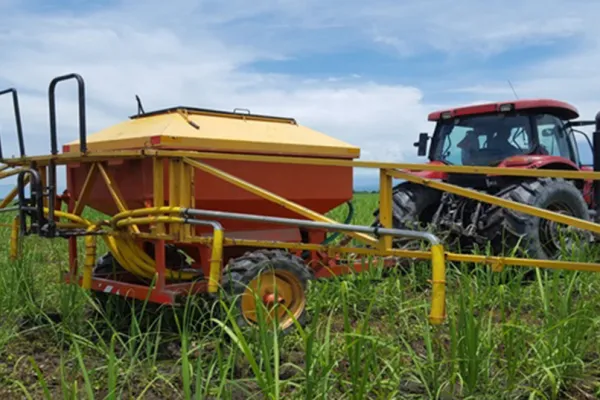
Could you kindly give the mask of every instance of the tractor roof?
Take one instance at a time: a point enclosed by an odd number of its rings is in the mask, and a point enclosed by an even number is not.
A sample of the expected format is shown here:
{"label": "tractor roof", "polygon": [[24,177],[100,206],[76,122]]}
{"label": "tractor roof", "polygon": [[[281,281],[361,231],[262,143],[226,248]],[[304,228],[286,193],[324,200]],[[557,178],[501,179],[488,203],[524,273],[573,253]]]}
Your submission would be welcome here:
{"label": "tractor roof", "polygon": [[440,119],[451,118],[459,116],[497,113],[505,112],[505,108],[517,110],[529,110],[541,112],[548,112],[554,114],[563,119],[574,119],[579,117],[578,110],[573,106],[565,102],[548,99],[531,99],[529,100],[524,100],[508,101],[491,103],[472,105],[456,108],[437,111],[430,113],[428,117],[428,121],[437,121]]}
{"label": "tractor roof", "polygon": [[[87,139],[88,149],[92,151],[103,151],[148,148],[176,149],[189,150],[301,156],[355,158],[360,157],[360,148],[301,125],[291,118],[278,117],[246,113],[212,110],[181,106],[134,115],[127,120],[89,135]],[[63,152],[79,151],[79,139],[63,146]]]}

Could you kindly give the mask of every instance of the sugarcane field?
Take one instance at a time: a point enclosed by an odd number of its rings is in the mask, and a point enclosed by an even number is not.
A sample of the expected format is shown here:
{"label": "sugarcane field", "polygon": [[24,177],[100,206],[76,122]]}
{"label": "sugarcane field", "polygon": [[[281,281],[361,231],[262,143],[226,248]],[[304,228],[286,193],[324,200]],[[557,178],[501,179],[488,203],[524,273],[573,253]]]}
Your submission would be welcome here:
{"label": "sugarcane field", "polygon": [[600,399],[600,114],[594,52],[599,43],[591,19],[599,4],[583,1],[575,7],[531,3],[483,4],[462,0],[452,7],[441,0],[407,4],[378,0],[370,8],[359,2],[262,2],[251,7],[242,2],[187,1],[134,3],[120,0],[91,5],[63,0],[41,4],[0,1],[0,42],[5,50],[0,67],[0,323],[0,399]]}

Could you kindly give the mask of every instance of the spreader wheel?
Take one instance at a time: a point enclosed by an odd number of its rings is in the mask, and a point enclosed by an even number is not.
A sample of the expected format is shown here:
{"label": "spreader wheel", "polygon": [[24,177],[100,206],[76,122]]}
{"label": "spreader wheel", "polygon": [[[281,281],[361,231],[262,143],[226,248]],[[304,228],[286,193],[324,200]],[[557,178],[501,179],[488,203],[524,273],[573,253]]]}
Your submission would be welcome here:
{"label": "spreader wheel", "polygon": [[270,326],[276,320],[281,331],[287,331],[293,329],[295,319],[301,326],[305,326],[307,319],[306,302],[306,291],[308,283],[314,276],[311,269],[304,264],[300,258],[285,252],[276,250],[260,250],[247,253],[243,256],[232,261],[228,264],[223,273],[223,289],[236,309],[238,327],[256,326],[259,321],[258,308],[262,308],[264,321]]}

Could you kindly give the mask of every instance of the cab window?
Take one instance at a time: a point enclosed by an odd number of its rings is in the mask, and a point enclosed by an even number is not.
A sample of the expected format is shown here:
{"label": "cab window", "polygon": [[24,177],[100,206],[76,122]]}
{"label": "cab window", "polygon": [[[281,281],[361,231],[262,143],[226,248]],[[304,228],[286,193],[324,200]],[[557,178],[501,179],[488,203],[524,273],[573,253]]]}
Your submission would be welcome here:
{"label": "cab window", "polygon": [[536,125],[539,143],[543,152],[549,155],[563,157],[576,162],[576,158],[571,147],[571,140],[565,129],[561,120],[553,115],[545,114],[534,117]]}

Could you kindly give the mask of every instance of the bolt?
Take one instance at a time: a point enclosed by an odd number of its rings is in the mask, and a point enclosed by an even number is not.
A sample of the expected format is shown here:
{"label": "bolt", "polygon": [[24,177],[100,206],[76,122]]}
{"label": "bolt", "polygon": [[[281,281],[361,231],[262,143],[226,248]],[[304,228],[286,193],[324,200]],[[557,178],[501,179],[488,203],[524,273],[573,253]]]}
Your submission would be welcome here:
{"label": "bolt", "polygon": [[275,295],[274,293],[268,293],[263,296],[263,301],[265,304],[270,306],[274,304],[277,299],[277,303],[285,304],[284,303],[284,299],[280,296],[278,296],[276,300]]}

